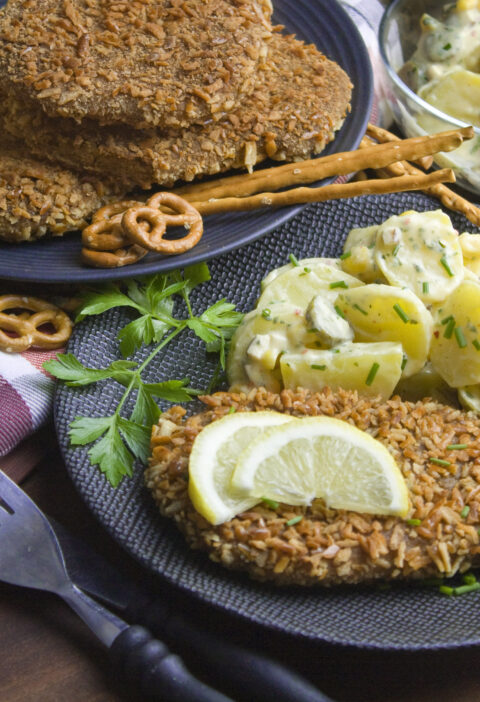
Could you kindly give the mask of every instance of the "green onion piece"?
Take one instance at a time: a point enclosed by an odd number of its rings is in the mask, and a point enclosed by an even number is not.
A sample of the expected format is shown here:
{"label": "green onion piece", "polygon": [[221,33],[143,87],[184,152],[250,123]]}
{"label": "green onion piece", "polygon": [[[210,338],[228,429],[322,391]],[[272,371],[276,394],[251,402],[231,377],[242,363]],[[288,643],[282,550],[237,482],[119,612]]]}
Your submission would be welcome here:
{"label": "green onion piece", "polygon": [[472,341],[473,346],[475,347],[477,351],[480,351],[480,343],[477,338]]}
{"label": "green onion piece", "polygon": [[320,370],[325,370],[327,366],[325,365],[311,364],[310,368]]}
{"label": "green onion piece", "polygon": [[270,319],[271,315],[271,311],[269,308],[265,308],[262,312],[262,317],[268,320]]}
{"label": "green onion piece", "polygon": [[393,305],[394,312],[395,311],[405,324],[409,321],[409,317],[398,303],[397,303]]}
{"label": "green onion piece", "polygon": [[447,51],[451,49],[452,46],[450,42],[449,42],[443,46],[443,50]]}
{"label": "green onion piece", "polygon": [[465,505],[462,510],[460,514],[460,515],[463,519],[467,517],[469,513],[470,509],[471,508],[467,505]]}
{"label": "green onion piece", "polygon": [[334,307],[337,313],[340,317],[344,318],[344,314],[340,307],[336,305]]}
{"label": "green onion piece", "polygon": [[229,409],[228,414],[232,414],[236,412],[236,408],[232,406]]}
{"label": "green onion piece", "polygon": [[429,292],[429,283],[425,281],[423,282],[422,283],[422,291],[424,294],[428,294]]}
{"label": "green onion piece", "polygon": [[453,316],[454,315],[450,315],[442,320],[441,319],[441,324],[444,325],[448,323],[449,321],[454,319]]}
{"label": "green onion piece", "polygon": [[447,323],[446,325],[444,334],[444,338],[450,339],[452,336],[455,326],[456,323],[454,318],[452,317]]}
{"label": "green onion piece", "polygon": [[286,526],[291,526],[296,524],[300,522],[303,518],[303,516],[302,515],[298,515],[294,517],[286,522]]}
{"label": "green onion piece", "polygon": [[441,266],[442,265],[443,266],[449,276],[453,278],[454,274],[451,269],[449,265],[445,255],[440,259]]}
{"label": "green onion piece", "polygon": [[468,448],[468,444],[449,444],[451,445],[447,445],[446,449],[449,450],[453,450],[457,449],[459,450]]}
{"label": "green onion piece", "polygon": [[344,280],[340,280],[342,281],[338,281],[330,283],[329,288],[333,289],[336,288],[343,288],[347,289],[349,287],[348,286]]}
{"label": "green onion piece", "polygon": [[467,342],[464,335],[462,330],[461,327],[456,327],[454,330],[455,338],[456,336],[457,343],[460,348],[464,348],[467,346]]}
{"label": "green onion piece", "polygon": [[417,526],[421,525],[421,520],[417,518],[414,518],[406,520],[406,524],[410,526]]}
{"label": "green onion piece", "polygon": [[472,573],[466,573],[463,577],[462,579],[464,583],[469,585],[477,582],[477,580],[474,574]]}
{"label": "green onion piece", "polygon": [[280,504],[276,501],[265,497],[261,497],[262,501],[269,507],[274,510],[278,509],[279,505]]}
{"label": "green onion piece", "polygon": [[365,382],[367,386],[370,386],[373,382],[376,375],[378,371],[380,366],[378,362],[374,362],[368,374],[367,378]]}
{"label": "green onion piece", "polygon": [[450,461],[434,457],[432,457],[428,460],[432,463],[442,466],[447,466],[451,465]]}
{"label": "green onion piece", "polygon": [[456,587],[453,594],[457,596],[476,591],[480,589],[480,583],[476,582],[471,584]]}
{"label": "green onion piece", "polygon": [[401,370],[403,371],[408,361],[408,357],[405,355],[403,355],[401,366]]}
{"label": "green onion piece", "polygon": [[368,315],[368,312],[363,309],[356,303],[353,306],[353,307],[366,316]]}
{"label": "green onion piece", "polygon": [[304,267],[304,272],[307,273],[311,272],[311,269],[308,267]]}
{"label": "green onion piece", "polygon": [[397,244],[393,250],[392,253],[393,256],[396,256],[399,250],[400,246],[400,244]]}
{"label": "green onion piece", "polygon": [[294,254],[292,253],[289,254],[289,259],[293,266],[298,266],[299,264],[298,260]]}
{"label": "green onion piece", "polygon": [[344,260],[350,257],[351,255],[351,251],[347,251],[349,252],[345,252],[339,256],[340,260]]}
{"label": "green onion piece", "polygon": [[450,596],[454,594],[454,588],[453,588],[449,586],[443,585],[439,587],[439,592],[446,595]]}

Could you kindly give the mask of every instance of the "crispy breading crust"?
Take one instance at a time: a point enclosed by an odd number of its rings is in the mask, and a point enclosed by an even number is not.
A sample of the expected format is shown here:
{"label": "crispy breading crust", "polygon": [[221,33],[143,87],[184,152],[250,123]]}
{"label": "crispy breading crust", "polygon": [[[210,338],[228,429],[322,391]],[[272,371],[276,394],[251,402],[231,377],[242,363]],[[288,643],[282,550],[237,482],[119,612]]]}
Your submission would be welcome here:
{"label": "crispy breading crust", "polygon": [[88,117],[104,123],[127,123],[136,128],[154,125],[183,127],[209,119],[232,108],[240,95],[252,93],[257,62],[266,50],[265,40],[271,33],[268,3],[250,0],[51,0],[10,0],[0,15],[0,70],[3,85],[9,85],[20,95],[35,99],[47,114],[71,117],[78,121]]}
{"label": "crispy breading crust", "polygon": [[48,118],[32,104],[11,96],[0,101],[0,123],[7,132],[24,141],[37,157],[56,160],[69,168],[83,169],[100,174],[114,174],[128,187],[134,183],[146,188],[155,183],[168,187],[180,180],[191,181],[197,176],[217,173],[233,168],[250,167],[268,156],[280,160],[301,160],[321,151],[341,125],[348,109],[352,87],[348,77],[338,65],[328,60],[312,45],[305,45],[295,38],[274,34],[269,55],[258,71],[256,92],[240,106],[217,122],[166,135],[159,130],[133,130],[127,127],[100,127],[90,121],[78,126],[73,120]]}
{"label": "crispy breading crust", "polygon": [[124,194],[117,184],[103,181],[93,176],[83,177],[70,171],[29,158],[19,143],[6,146],[3,142],[0,151],[0,239],[17,243],[40,238],[48,233],[54,236],[60,236],[66,232],[83,228],[91,214],[106,203]]}
{"label": "crispy breading crust", "polygon": [[[311,393],[302,389],[275,394],[255,388],[249,393],[219,393],[201,398],[208,408],[204,413],[185,419],[185,410],[176,406],[164,415],[152,433],[152,458],[144,479],[163,515],[173,518],[192,547],[206,550],[211,559],[233,569],[246,570],[254,578],[282,584],[316,585],[351,584],[381,579],[400,579],[450,575],[467,570],[478,558],[480,551],[478,527],[480,522],[480,417],[428,400],[415,403],[403,402],[398,396],[386,401],[361,398],[353,391]],[[193,441],[203,426],[227,413],[232,406],[238,411],[276,410],[297,416],[332,416],[349,422],[380,440],[394,456],[405,478],[412,504],[407,519],[376,516],[326,508],[322,500],[315,500],[310,508],[292,507],[282,504],[275,511],[262,504],[222,525],[212,527],[193,507],[188,496],[188,461]],[[467,443],[468,449],[447,450],[447,445]],[[304,517],[297,524],[288,526],[287,521],[298,515]],[[431,457],[448,461],[448,466],[431,463]]]}

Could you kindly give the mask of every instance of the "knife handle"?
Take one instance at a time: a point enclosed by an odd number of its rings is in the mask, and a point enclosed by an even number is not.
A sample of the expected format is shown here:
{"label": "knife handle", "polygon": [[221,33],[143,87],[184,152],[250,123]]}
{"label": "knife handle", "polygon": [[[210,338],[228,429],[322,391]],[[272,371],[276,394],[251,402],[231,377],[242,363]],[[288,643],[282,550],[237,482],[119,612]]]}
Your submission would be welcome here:
{"label": "knife handle", "polygon": [[201,665],[201,670],[223,689],[237,699],[249,702],[332,702],[332,700],[322,693],[308,681],[286,667],[263,655],[234,644],[212,632],[200,630],[193,626],[181,615],[170,613],[167,606],[156,600],[138,603],[127,610],[126,618],[139,622],[166,638],[170,646],[178,648],[184,654],[185,650],[190,651]]}
{"label": "knife handle", "polygon": [[113,662],[132,685],[138,689],[140,684],[140,692],[149,697],[164,702],[234,702],[216,690],[206,685],[189,673],[178,656],[171,653],[163,643],[153,638],[149,631],[140,626],[130,626],[119,634],[110,648],[110,655]]}

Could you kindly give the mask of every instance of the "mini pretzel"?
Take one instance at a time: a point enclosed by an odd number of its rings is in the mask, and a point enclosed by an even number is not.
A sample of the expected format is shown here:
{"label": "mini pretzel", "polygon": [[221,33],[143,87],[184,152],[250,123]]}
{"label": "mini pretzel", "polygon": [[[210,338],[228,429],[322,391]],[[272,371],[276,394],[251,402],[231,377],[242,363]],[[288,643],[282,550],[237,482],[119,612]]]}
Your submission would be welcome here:
{"label": "mini pretzel", "polygon": [[[145,205],[138,205],[130,208],[123,214],[122,225],[125,232],[131,239],[140,245],[157,252],[171,255],[185,252],[197,244],[203,233],[203,223],[201,215],[189,202],[172,193],[161,192],[151,197]],[[168,226],[182,226],[188,227],[189,231],[184,237],[174,240],[165,240],[164,236]],[[166,206],[176,214],[167,213],[158,208]],[[141,224],[147,222],[149,229]]]}
{"label": "mini pretzel", "polygon": [[82,242],[83,246],[96,251],[113,251],[128,246],[131,242],[129,238],[122,228],[122,214],[118,213],[111,218],[94,219],[94,221],[82,231]]}
{"label": "mini pretzel", "polygon": [[139,201],[133,200],[126,200],[124,201],[118,201],[105,206],[96,211],[92,218],[92,222],[103,220],[108,220],[112,219],[115,215],[122,214],[131,207],[138,205],[142,205],[143,203]]}
{"label": "mini pretzel", "polygon": [[[72,322],[66,313],[57,307],[43,300],[32,297],[24,297],[20,295],[2,295],[0,299],[0,350],[11,352],[22,352],[33,346],[43,349],[54,349],[62,347],[70,337],[72,329]],[[54,334],[39,330],[44,324],[51,324],[55,329]],[[19,313],[5,313],[10,309],[24,310]],[[10,336],[7,332],[12,332],[15,336]]]}
{"label": "mini pretzel", "polygon": [[129,246],[111,251],[105,251],[95,250],[88,248],[82,248],[82,258],[85,264],[100,268],[111,268],[120,267],[134,263],[141,259],[148,253],[146,249],[135,244]]}

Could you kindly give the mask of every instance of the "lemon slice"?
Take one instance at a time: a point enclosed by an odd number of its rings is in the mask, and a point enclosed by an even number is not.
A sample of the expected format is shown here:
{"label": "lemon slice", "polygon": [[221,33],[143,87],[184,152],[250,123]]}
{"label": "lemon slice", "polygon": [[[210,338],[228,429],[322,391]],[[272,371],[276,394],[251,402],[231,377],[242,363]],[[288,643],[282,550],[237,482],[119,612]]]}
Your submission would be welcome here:
{"label": "lemon slice", "polygon": [[260,502],[257,497],[246,496],[230,489],[231,478],[239,453],[247,446],[266,428],[292,421],[290,416],[271,411],[262,412],[243,412],[227,415],[205,427],[198,435],[193,444],[189,465],[189,496],[196,510],[212,524],[220,524]]}
{"label": "lemon slice", "polygon": [[292,505],[308,505],[316,498],[323,498],[329,507],[374,514],[405,516],[409,508],[408,490],[401,472],[388,450],[379,442],[368,434],[341,420],[325,417],[293,419],[287,426],[267,429],[240,454],[232,479],[232,488],[254,498],[263,496]]}

